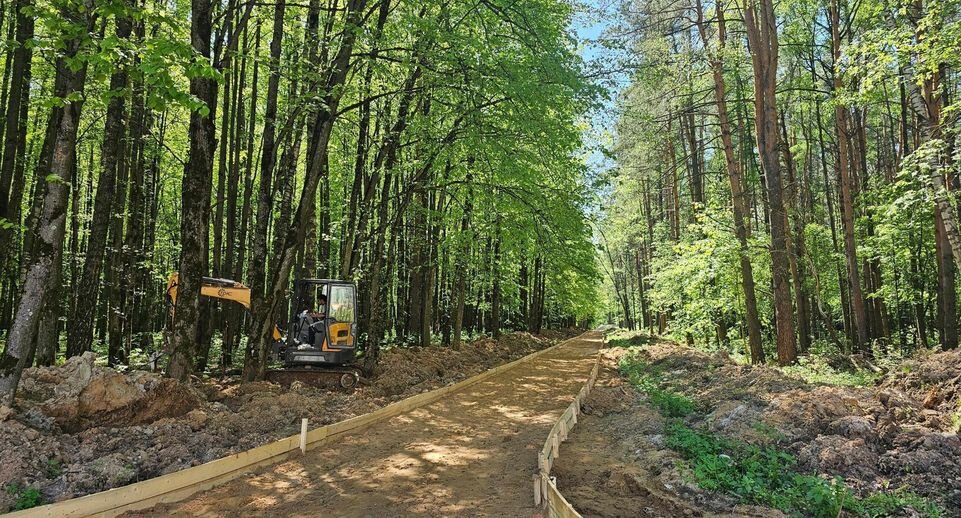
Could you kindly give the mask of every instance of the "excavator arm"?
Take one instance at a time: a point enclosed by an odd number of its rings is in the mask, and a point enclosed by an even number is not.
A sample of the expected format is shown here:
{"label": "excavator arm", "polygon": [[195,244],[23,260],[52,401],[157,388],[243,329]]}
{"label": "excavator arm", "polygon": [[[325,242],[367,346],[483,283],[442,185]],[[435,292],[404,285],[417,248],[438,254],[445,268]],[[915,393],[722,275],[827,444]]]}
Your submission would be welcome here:
{"label": "excavator arm", "polygon": [[[232,301],[242,305],[249,311],[250,307],[250,288],[243,284],[234,280],[208,277],[202,277],[201,295],[211,298]],[[179,274],[175,272],[169,275],[166,294],[173,310],[176,305]],[[282,340],[282,335],[275,325],[273,331],[273,340]]]}

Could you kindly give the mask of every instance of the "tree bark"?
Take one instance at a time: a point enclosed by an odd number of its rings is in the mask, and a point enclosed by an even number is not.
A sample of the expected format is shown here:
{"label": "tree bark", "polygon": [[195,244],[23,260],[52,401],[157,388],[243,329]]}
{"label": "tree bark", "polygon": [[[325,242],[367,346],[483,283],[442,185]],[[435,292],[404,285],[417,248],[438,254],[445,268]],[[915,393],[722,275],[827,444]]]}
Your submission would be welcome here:
{"label": "tree bark", "polygon": [[[257,325],[262,319],[264,328],[275,319],[275,310],[271,307],[265,308],[265,286],[267,275],[266,265],[268,232],[273,206],[273,174],[277,145],[275,136],[280,74],[279,69],[282,48],[285,2],[281,0],[275,4],[274,21],[270,46],[270,59],[268,63],[268,88],[265,109],[261,163],[256,220],[250,259],[251,310],[254,317],[249,333],[248,348],[245,352],[244,367],[244,379],[250,381],[261,378],[266,366],[261,364],[256,345],[269,340],[268,330],[257,329]],[[266,345],[263,345],[264,355],[264,364],[266,361]]]}
{"label": "tree bark", "polygon": [[461,241],[455,261],[456,269],[455,275],[454,318],[452,334],[453,338],[453,345],[457,346],[461,343],[464,320],[464,312],[467,293],[467,282],[472,240],[471,225],[471,217],[473,208],[472,173],[470,169],[473,165],[473,160],[468,160],[468,169],[465,179],[467,187],[460,227],[460,237]]}
{"label": "tree bark", "polygon": [[337,117],[338,106],[343,94],[343,86],[350,68],[350,60],[357,31],[361,27],[366,0],[351,0],[346,4],[345,27],[338,51],[329,66],[326,82],[322,86],[323,100],[316,114],[312,138],[317,144],[315,149],[311,150],[311,166],[307,172],[297,209],[286,233],[283,246],[274,256],[274,271],[263,293],[257,288],[252,291],[252,306],[253,324],[250,332],[251,360],[248,369],[245,365],[245,379],[261,379],[266,371],[266,359],[272,327],[271,318],[286,288],[297,250],[302,246],[308,222],[307,214],[322,175],[327,173],[326,158],[331,132]]}
{"label": "tree bark", "polygon": [[[0,217],[11,223],[18,224],[20,219],[20,207],[24,190],[23,165],[26,159],[24,151],[26,144],[29,100],[32,71],[32,46],[26,43],[34,38],[35,17],[26,12],[34,6],[33,0],[18,0],[15,5],[16,15],[16,46],[13,51],[10,91],[6,108],[2,160],[0,160]],[[2,246],[0,250],[0,275],[5,274],[8,260],[15,254],[14,246]],[[12,243],[14,239],[14,229],[3,227],[0,231],[0,242]],[[9,298],[13,306],[14,285],[11,281]],[[6,315],[0,315],[0,322],[6,322]]]}
{"label": "tree bark", "polygon": [[[104,138],[101,153],[101,171],[98,181],[83,268],[75,296],[86,303],[75,305],[73,313],[70,317],[68,331],[67,357],[79,355],[92,348],[94,316],[101,288],[101,277],[107,243],[108,231],[115,209],[114,205],[116,181],[120,152],[125,132],[125,90],[128,84],[127,64],[122,62],[111,76],[110,91],[115,93],[109,100],[104,127]],[[125,15],[117,18],[116,37],[121,40],[129,39],[132,29],[131,19]]]}
{"label": "tree bark", "polygon": [[776,91],[778,52],[777,27],[772,0],[759,0],[760,13],[756,11],[755,2],[751,0],[744,9],[745,24],[751,52],[754,75],[756,141],[767,185],[771,239],[772,277],[775,305],[778,360],[782,366],[796,362],[796,352],[787,242],[787,221],[778,153],[778,123]]}
{"label": "tree bark", "polygon": [[[22,371],[33,358],[36,337],[42,310],[55,288],[52,283],[56,278],[57,258],[62,252],[64,242],[66,214],[70,188],[69,182],[76,157],[75,147],[83,103],[82,98],[52,108],[49,115],[44,143],[37,171],[50,171],[44,178],[38,178],[38,184],[43,186],[41,203],[35,223],[29,231],[35,235],[25,268],[24,282],[19,302],[4,351],[0,359],[0,404],[12,405]],[[81,36],[67,40],[63,56],[57,59],[54,95],[62,99],[76,93],[82,94],[87,70],[86,61],[76,69],[68,66],[68,61],[76,57],[83,44],[83,37],[92,30],[95,19],[88,4],[84,12],[63,8],[59,13],[65,22],[79,27]]]}
{"label": "tree bark", "polygon": [[[750,224],[743,178],[735,153],[732,130],[726,100],[726,88],[723,72],[723,62],[721,56],[726,46],[726,29],[723,4],[718,1],[717,8],[719,51],[711,53],[710,59],[714,84],[715,101],[717,108],[726,167],[731,191],[736,236],[739,244],[739,261],[742,287],[745,297],[745,307],[748,335],[748,342],[752,364],[764,363],[764,353],[761,341],[761,329],[756,297],[755,283],[748,242],[750,235]],[[701,1],[696,0],[698,29],[705,48],[708,44]]]}
{"label": "tree bark", "polygon": [[[213,157],[216,141],[214,118],[217,104],[217,80],[207,77],[195,77],[190,80],[190,93],[205,104],[205,110],[195,110],[191,113],[189,126],[190,144],[189,156],[182,182],[181,211],[181,250],[179,258],[179,283],[175,317],[171,334],[170,359],[167,369],[168,376],[185,381],[193,373],[199,339],[200,293],[202,278],[207,273],[208,243],[213,166]],[[192,0],[191,23],[191,37],[193,49],[208,62],[211,57],[211,29],[212,17],[210,0]]]}

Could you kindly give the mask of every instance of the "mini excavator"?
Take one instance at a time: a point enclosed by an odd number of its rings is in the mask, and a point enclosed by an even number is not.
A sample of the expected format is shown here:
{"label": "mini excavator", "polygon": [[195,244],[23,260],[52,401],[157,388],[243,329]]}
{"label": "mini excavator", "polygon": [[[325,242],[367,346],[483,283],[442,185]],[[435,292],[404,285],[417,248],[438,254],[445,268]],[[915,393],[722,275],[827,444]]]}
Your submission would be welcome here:
{"label": "mini excavator", "polygon": [[[340,386],[347,389],[354,387],[360,379],[361,368],[354,363],[356,339],[358,335],[356,288],[352,282],[327,279],[300,279],[294,281],[291,300],[291,311],[286,337],[275,324],[273,331],[273,343],[270,354],[272,360],[283,365],[282,369],[267,369],[267,380],[287,385],[295,381],[316,385],[329,378],[336,378]],[[250,310],[250,288],[234,280],[209,277],[202,277],[201,296],[235,302]],[[179,275],[175,272],[168,277],[166,293],[172,319],[176,304]]]}

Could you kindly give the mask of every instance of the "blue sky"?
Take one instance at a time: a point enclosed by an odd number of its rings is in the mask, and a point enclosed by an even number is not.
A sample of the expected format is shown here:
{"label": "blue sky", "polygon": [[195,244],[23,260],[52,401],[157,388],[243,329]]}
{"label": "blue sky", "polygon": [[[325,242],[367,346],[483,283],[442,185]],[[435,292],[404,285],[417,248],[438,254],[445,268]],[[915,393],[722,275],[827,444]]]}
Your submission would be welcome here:
{"label": "blue sky", "polygon": [[[614,25],[617,5],[620,0],[574,0],[576,12],[572,27],[579,42],[579,52],[592,71],[602,69],[615,58],[611,50],[604,48],[597,40]],[[603,82],[608,85],[610,97],[601,110],[589,114],[590,129],[586,131],[585,140],[588,147],[587,163],[596,175],[614,165],[594,148],[600,144],[609,144],[610,137],[616,118],[616,101],[620,89],[627,80],[623,77],[607,77]],[[591,66],[592,62],[600,66]]]}

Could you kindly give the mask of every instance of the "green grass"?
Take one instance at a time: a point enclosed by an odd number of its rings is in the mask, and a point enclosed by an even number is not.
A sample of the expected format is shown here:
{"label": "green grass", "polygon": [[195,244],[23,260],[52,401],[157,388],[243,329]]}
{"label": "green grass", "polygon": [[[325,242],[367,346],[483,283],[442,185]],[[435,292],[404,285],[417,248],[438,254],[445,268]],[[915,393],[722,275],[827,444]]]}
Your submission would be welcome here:
{"label": "green grass", "polygon": [[620,366],[621,372],[629,379],[632,384],[647,395],[649,403],[657,409],[662,414],[669,417],[684,417],[693,413],[697,409],[694,400],[684,395],[663,387],[661,374],[656,369],[652,369],[633,352],[621,359]]}
{"label": "green grass", "polygon": [[[929,500],[907,491],[879,492],[860,499],[838,478],[831,480],[798,472],[796,457],[774,445],[758,445],[688,426],[680,418],[690,416],[698,410],[698,403],[691,398],[665,387],[662,374],[658,369],[646,363],[634,351],[621,359],[620,371],[633,385],[648,396],[648,402],[664,416],[672,419],[667,426],[666,445],[683,456],[685,469],[694,482],[704,489],[733,495],[743,502],[775,508],[791,516],[822,518],[835,518],[843,511],[852,515],[873,518],[895,515],[909,507],[925,517],[938,518],[944,515],[942,509]],[[782,434],[776,429],[763,423],[756,423],[755,429],[773,438]]]}
{"label": "green grass", "polygon": [[39,506],[42,502],[40,491],[36,488],[28,487],[21,487],[19,484],[13,483],[5,486],[5,491],[16,499],[12,510],[23,510]]}
{"label": "green grass", "polygon": [[825,384],[834,386],[859,387],[872,386],[881,375],[872,371],[864,370],[846,371],[833,368],[821,359],[810,356],[800,358],[800,363],[796,365],[781,367],[782,372],[789,376],[813,384]]}

